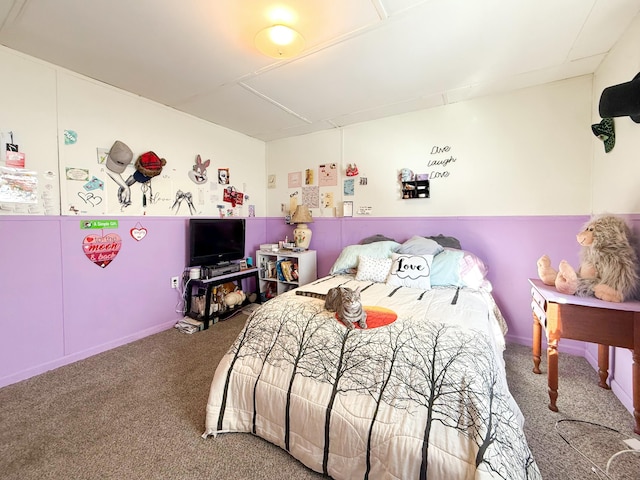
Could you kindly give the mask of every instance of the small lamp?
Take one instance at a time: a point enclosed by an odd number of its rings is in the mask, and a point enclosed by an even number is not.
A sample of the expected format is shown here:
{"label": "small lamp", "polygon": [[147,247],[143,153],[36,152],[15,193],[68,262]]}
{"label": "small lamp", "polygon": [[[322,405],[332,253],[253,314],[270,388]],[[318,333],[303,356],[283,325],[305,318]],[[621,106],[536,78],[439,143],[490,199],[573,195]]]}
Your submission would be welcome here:
{"label": "small lamp", "polygon": [[295,243],[297,248],[308,249],[312,235],[312,231],[308,228],[307,224],[313,222],[313,218],[310,213],[309,208],[305,205],[298,205],[294,213],[291,218],[291,223],[297,224],[293,232]]}

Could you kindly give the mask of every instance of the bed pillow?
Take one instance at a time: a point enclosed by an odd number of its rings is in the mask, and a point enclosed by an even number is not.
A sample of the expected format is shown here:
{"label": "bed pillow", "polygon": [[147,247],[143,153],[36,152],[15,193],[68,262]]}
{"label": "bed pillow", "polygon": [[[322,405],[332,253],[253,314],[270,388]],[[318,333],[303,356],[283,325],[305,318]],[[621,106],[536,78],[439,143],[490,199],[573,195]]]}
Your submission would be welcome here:
{"label": "bed pillow", "polygon": [[359,244],[361,245],[378,242],[383,241],[396,241],[393,239],[385,236],[381,234],[377,234],[365,238],[360,241]]}
{"label": "bed pillow", "polygon": [[491,290],[491,285],[487,278],[488,269],[482,260],[473,253],[463,250],[445,248],[443,252],[434,257],[431,270],[431,286],[455,286],[468,287],[476,289],[481,288]]}
{"label": "bed pillow", "polygon": [[460,275],[462,280],[466,286],[477,289],[483,288],[491,291],[491,285],[487,278],[488,269],[482,260],[471,252],[465,251],[463,250],[464,254],[460,266]]}
{"label": "bed pillow", "polygon": [[431,286],[465,286],[460,275],[460,266],[464,256],[464,252],[460,250],[447,248],[435,257],[432,263],[431,276]]}
{"label": "bed pillow", "polygon": [[443,251],[443,247],[433,240],[416,235],[406,241],[398,248],[397,253],[412,255],[436,255]]}
{"label": "bed pillow", "polygon": [[389,258],[392,253],[396,251],[400,244],[394,241],[381,241],[364,245],[350,245],[344,248],[329,272],[331,275],[343,273],[354,273],[358,265],[358,258],[360,255],[375,258]]}
{"label": "bed pillow", "polygon": [[435,236],[429,236],[424,238],[430,239],[435,241],[443,247],[447,248],[451,248],[460,249],[462,248],[460,243],[458,239],[454,237],[450,236],[445,236],[441,234]]}
{"label": "bed pillow", "polygon": [[391,258],[376,258],[360,255],[357,269],[356,280],[363,281],[368,281],[380,283],[384,283],[386,280],[391,268],[392,264]]}
{"label": "bed pillow", "polygon": [[427,290],[431,288],[430,276],[433,259],[433,255],[413,255],[393,253],[392,258],[393,262],[386,283],[392,286],[400,286],[416,288]]}

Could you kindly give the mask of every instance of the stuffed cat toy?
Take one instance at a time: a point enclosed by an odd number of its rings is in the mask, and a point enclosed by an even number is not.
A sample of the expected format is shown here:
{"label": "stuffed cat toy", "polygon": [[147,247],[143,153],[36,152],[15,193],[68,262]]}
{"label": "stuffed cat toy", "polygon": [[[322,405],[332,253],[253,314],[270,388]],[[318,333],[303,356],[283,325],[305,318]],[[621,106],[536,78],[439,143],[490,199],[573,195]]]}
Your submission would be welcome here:
{"label": "stuffed cat toy", "polygon": [[362,306],[360,294],[360,288],[353,290],[347,287],[334,287],[328,290],[327,294],[321,294],[313,292],[300,291],[296,291],[296,294],[325,300],[325,309],[331,312],[336,312],[339,319],[350,329],[354,329],[356,323],[363,329],[367,329],[366,318],[366,313]]}
{"label": "stuffed cat toy", "polygon": [[580,266],[577,272],[564,260],[560,262],[558,271],[552,268],[550,258],[546,255],[542,256],[537,263],[539,277],[546,285],[555,286],[560,293],[581,296],[593,296],[604,301],[621,302],[634,298],[638,293],[639,280],[638,273],[638,258],[633,246],[631,230],[623,219],[610,215],[593,218],[577,236],[577,241],[582,247],[580,254]]}

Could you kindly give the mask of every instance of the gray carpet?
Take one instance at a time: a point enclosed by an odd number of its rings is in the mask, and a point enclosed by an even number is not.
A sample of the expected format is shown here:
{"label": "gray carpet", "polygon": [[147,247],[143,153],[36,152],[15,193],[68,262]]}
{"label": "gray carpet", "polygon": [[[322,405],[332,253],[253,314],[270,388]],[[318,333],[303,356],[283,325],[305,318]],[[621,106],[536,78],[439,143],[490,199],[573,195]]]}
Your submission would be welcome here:
{"label": "gray carpet", "polygon": [[[193,335],[184,334],[172,329],[4,388],[0,390],[0,479],[38,479],[309,479],[323,477],[306,468],[279,448],[248,434],[227,434],[203,440],[205,408],[209,387],[216,365],[243,325],[245,317],[240,315]],[[596,387],[597,375],[584,359],[565,355],[560,356],[560,414],[547,409],[546,376],[533,374],[530,348],[510,344],[505,355],[510,386],[527,420],[526,436],[545,479],[574,479],[607,478],[591,472],[590,460],[603,470],[612,454],[625,447],[621,440],[633,436],[633,419],[611,392]],[[640,458],[636,455],[621,455],[612,461],[610,479],[640,479]],[[555,425],[559,419],[573,419],[606,425],[621,433],[582,422],[561,422],[559,432],[569,440],[569,444],[556,432]]]}

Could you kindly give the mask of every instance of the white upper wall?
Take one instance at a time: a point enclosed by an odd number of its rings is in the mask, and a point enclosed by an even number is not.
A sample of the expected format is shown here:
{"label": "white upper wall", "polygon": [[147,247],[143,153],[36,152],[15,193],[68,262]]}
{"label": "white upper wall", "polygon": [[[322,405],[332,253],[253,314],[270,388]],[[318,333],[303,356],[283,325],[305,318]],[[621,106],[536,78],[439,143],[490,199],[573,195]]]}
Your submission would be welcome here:
{"label": "white upper wall", "polygon": [[[616,141],[614,148],[606,154],[601,141],[595,150],[593,164],[593,213],[640,213],[640,124],[635,123],[628,117],[616,117],[614,123]],[[607,87],[631,81],[640,71],[640,17],[638,17],[608,55],[594,76],[594,102],[592,112],[592,123],[600,123],[599,104],[601,93]]]}
{"label": "white upper wall", "polygon": [[[10,50],[0,46],[0,63],[3,72],[0,76],[0,91],[2,91],[0,111],[0,181],[0,214],[25,213],[58,215],[60,211],[57,143],[58,142],[56,109],[57,105],[56,86],[56,70],[54,66],[35,61],[23,55],[15,54]],[[5,166],[5,150],[12,137],[14,142],[26,156],[25,168],[37,172],[39,196],[37,203],[25,203],[3,202],[2,200],[13,196],[4,180],[7,173]]]}
{"label": "white upper wall", "polygon": [[[369,207],[372,216],[564,215],[585,214],[591,211],[591,161],[594,149],[601,142],[591,134],[592,76],[585,76],[546,85],[391,117],[322,133],[274,141],[267,143],[267,174],[276,174],[276,188],[267,190],[268,216],[282,215],[280,208],[296,190],[287,188],[287,174],[317,168],[319,164],[336,162],[340,174],[337,187],[320,187],[319,192],[334,192],[338,214],[341,201],[353,200],[355,217],[361,207]],[[403,200],[398,175],[403,167],[417,174],[427,173],[431,179],[431,198]],[[353,196],[344,196],[343,188],[346,166],[356,164],[359,171]],[[331,210],[315,209],[314,215],[325,216],[333,214]],[[366,185],[360,185],[360,177],[367,177]]]}
{"label": "white upper wall", "polygon": [[[599,122],[598,101],[603,88],[631,80],[640,70],[640,17],[612,50],[594,78],[586,76],[497,96],[492,96],[322,132],[264,143],[0,46],[0,61],[6,74],[0,76],[0,86],[5,93],[0,114],[0,144],[8,143],[10,131],[26,156],[26,169],[36,172],[38,180],[38,204],[0,203],[0,213],[71,214],[70,204],[86,215],[121,214],[189,215],[184,202],[179,212],[171,209],[178,191],[191,192],[198,215],[218,215],[216,205],[223,204],[223,190],[212,182],[200,187],[187,178],[198,154],[211,161],[209,176],[215,178],[218,168],[230,168],[232,186],[251,197],[237,213],[248,215],[248,204],[255,205],[256,215],[282,216],[281,204],[288,210],[290,195],[298,189],[287,188],[287,174],[313,169],[317,186],[318,165],[336,163],[339,185],[317,189],[322,200],[330,193],[339,213],[342,200],[353,200],[356,217],[360,207],[370,207],[372,216],[543,215],[640,212],[636,178],[640,178],[640,163],[636,159],[640,146],[640,126],[624,116],[615,120],[617,144],[611,153],[605,155],[602,143],[590,132],[590,124]],[[132,188],[133,204],[123,210],[117,201],[116,185],[97,162],[96,148],[109,148],[117,138],[125,142],[138,154],[151,149],[169,161],[162,176],[151,181],[159,202],[142,209],[140,188]],[[432,175],[430,200],[402,200],[397,176],[401,168]],[[105,184],[103,203],[92,205],[81,199],[86,181],[66,179],[67,167],[87,170],[88,178],[97,177]],[[346,165],[358,165],[353,197],[343,195]],[[64,145],[64,129],[77,131],[78,139],[74,145]],[[334,208],[314,209],[315,216],[334,216]],[[267,174],[276,175],[276,189],[266,189]],[[434,147],[449,147],[449,151],[432,154]],[[441,162],[454,158],[446,167]]]}
{"label": "white upper wall", "polygon": [[[230,186],[250,197],[235,208],[234,215],[248,216],[249,205],[255,205],[255,216],[265,216],[266,191],[265,146],[263,142],[90,79],[0,46],[0,64],[4,66],[0,79],[0,87],[4,93],[0,113],[0,140],[6,144],[10,130],[14,133],[14,141],[26,155],[25,168],[34,172],[38,180],[38,204],[0,201],[0,213],[68,215],[196,215],[219,216],[218,204],[230,210],[233,204],[224,201],[224,187],[217,182],[218,168],[230,169]],[[118,186],[98,159],[97,148],[109,149],[116,140],[121,140],[133,150],[133,163],[120,175],[125,182],[133,173],[135,159],[144,152],[153,151],[167,162],[161,174],[150,181],[152,191],[147,191],[147,206],[143,207],[143,184],[137,182],[130,186],[131,205],[123,208],[119,201]],[[203,162],[210,158],[207,183],[197,184],[189,177],[199,153]],[[75,131],[78,140],[72,144],[65,144],[64,130]],[[103,184],[101,188],[92,189],[89,183],[94,177]],[[186,197],[179,194],[191,194],[193,209],[189,208]]]}

